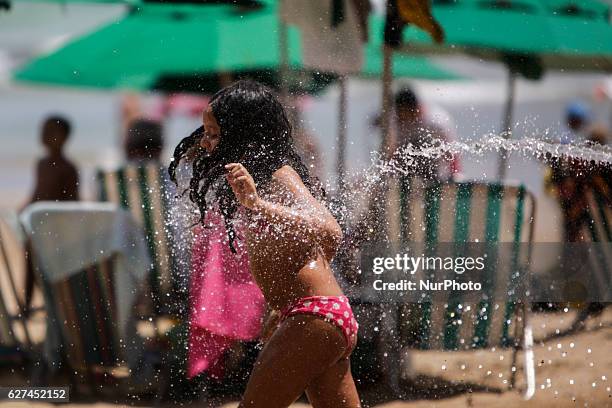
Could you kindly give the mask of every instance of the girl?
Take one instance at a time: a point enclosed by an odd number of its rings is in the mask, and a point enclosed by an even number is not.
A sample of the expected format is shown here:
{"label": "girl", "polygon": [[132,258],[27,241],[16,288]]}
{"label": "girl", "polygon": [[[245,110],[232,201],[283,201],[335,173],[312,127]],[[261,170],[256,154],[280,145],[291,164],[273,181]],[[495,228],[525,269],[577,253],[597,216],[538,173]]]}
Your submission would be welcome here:
{"label": "girl", "polygon": [[212,194],[223,216],[228,234],[227,243],[234,252],[237,241],[245,241],[251,271],[276,319],[268,323],[270,335],[254,367],[240,407],[286,408],[305,391],[313,407],[360,407],[359,400],[350,370],[349,357],[356,343],[357,325],[350,307],[331,271],[330,262],[342,238],[338,223],[322,203],[323,191],[309,174],[293,146],[290,125],[282,106],[271,92],[259,83],[248,81],[239,81],[214,95],[203,115],[204,136],[186,138],[177,147],[170,169],[171,178],[182,156],[198,141],[205,152],[195,158],[189,192],[191,200],[198,205],[203,220],[212,200]]}

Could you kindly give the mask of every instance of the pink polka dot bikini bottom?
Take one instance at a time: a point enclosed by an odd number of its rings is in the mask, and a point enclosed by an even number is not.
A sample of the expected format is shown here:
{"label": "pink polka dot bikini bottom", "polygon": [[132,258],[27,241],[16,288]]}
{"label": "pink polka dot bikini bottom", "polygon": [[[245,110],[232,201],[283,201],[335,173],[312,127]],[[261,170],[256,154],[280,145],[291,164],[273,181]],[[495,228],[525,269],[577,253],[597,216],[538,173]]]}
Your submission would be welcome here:
{"label": "pink polka dot bikini bottom", "polygon": [[348,358],[355,347],[357,342],[357,338],[358,324],[354,317],[350,304],[346,296],[313,296],[302,298],[285,308],[282,312],[279,324],[287,318],[294,315],[303,314],[314,315],[322,318],[338,327],[342,332],[347,343],[347,349],[342,358]]}

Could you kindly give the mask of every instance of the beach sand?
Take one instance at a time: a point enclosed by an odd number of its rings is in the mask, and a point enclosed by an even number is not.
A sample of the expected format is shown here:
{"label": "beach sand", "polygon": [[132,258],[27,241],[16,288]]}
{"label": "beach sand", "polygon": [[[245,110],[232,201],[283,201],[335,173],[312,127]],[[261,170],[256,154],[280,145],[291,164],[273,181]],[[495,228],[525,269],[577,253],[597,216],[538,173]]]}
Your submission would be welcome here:
{"label": "beach sand", "polygon": [[[413,382],[404,384],[408,399],[401,401],[391,400],[381,387],[371,387],[361,393],[366,405],[379,408],[430,407],[450,408],[461,407],[598,407],[612,407],[612,396],[610,378],[612,374],[612,354],[610,346],[612,339],[612,310],[608,309],[603,315],[589,320],[586,330],[575,334],[563,335],[575,315],[571,312],[543,313],[534,314],[532,321],[536,340],[535,351],[537,389],[534,399],[525,402],[520,395],[524,385],[522,353],[519,354],[517,377],[517,390],[507,390],[507,383],[512,352],[508,350],[491,349],[465,352],[416,351],[412,353]],[[96,402],[88,398],[61,406],[74,407],[107,408],[125,406],[108,402]],[[0,372],[0,385],[15,385],[26,383],[19,373]],[[2,401],[0,407],[53,407],[48,403],[19,403]],[[193,406],[223,408],[237,408],[237,402],[211,405],[203,400],[186,405]],[[153,406],[152,402],[138,401],[135,406]],[[293,408],[311,406],[304,403],[294,403]]]}

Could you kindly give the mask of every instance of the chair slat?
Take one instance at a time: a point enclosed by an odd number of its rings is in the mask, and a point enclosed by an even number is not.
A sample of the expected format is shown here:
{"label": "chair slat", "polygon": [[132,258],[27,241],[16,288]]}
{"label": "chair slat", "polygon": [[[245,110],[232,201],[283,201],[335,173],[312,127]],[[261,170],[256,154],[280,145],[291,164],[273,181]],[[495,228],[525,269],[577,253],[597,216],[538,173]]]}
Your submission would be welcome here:
{"label": "chair slat", "polygon": [[[457,184],[456,193],[456,204],[454,213],[455,217],[453,225],[453,240],[455,243],[455,256],[464,249],[469,235],[470,207],[472,192],[471,184],[465,183]],[[461,303],[462,297],[460,292],[450,292],[448,301],[446,325],[444,332],[444,349],[456,349],[459,345],[460,341],[459,336],[460,329],[463,322],[462,318],[463,306]]]}
{"label": "chair slat", "polygon": [[0,346],[4,346],[11,347],[15,346],[17,343],[15,336],[12,329],[11,318],[5,303],[2,293],[0,289]]}
{"label": "chair slat", "polygon": [[74,370],[86,371],[94,366],[104,366],[111,367],[123,362],[116,324],[116,306],[112,293],[112,284],[108,281],[112,280],[112,259],[106,259],[98,264],[82,270],[63,280],[42,286],[49,291],[45,297],[52,300],[56,322],[62,336],[62,352]]}
{"label": "chair slat", "polygon": [[134,165],[128,165],[116,171],[104,172],[99,172],[101,190],[99,197],[121,205],[129,210],[138,224],[142,226],[145,233],[149,253],[152,263],[149,284],[156,314],[162,313],[164,307],[163,303],[169,299],[174,290],[175,283],[172,275],[173,265],[170,246],[172,242],[167,224],[167,209],[164,173],[166,169],[155,163],[151,163],[140,166]]}
{"label": "chair slat", "polygon": [[[424,349],[446,349],[451,350],[474,347],[479,348],[496,345],[510,345],[517,306],[517,286],[520,280],[520,267],[526,263],[525,244],[530,242],[533,217],[533,197],[522,187],[503,186],[499,184],[461,183],[434,184],[419,188],[422,184],[409,180],[402,180],[400,220],[403,245],[413,244],[421,239],[425,242],[425,256],[435,256],[439,243],[454,243],[456,257],[465,252],[465,243],[476,242],[486,245],[489,258],[485,264],[483,288],[483,298],[478,302],[463,300],[461,294],[450,292],[447,299],[438,300],[434,303],[429,295],[418,305],[411,305],[409,309],[419,311],[418,318],[418,347]],[[500,243],[505,243],[504,256],[509,256],[509,262],[498,262]],[[420,274],[419,279],[428,277]]]}

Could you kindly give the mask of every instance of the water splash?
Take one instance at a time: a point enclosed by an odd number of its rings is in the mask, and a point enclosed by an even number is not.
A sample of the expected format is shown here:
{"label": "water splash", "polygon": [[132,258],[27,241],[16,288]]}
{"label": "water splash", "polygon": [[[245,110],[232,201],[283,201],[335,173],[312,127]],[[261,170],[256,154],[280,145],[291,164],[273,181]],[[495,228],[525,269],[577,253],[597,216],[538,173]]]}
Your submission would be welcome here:
{"label": "water splash", "polygon": [[[504,151],[508,154],[530,157],[540,161],[544,164],[551,164],[561,158],[584,164],[585,169],[612,165],[612,148],[586,142],[578,144],[560,144],[538,138],[526,138],[518,140],[511,140],[499,135],[491,134],[479,140],[468,142],[440,142],[424,147],[406,145],[387,155],[380,152],[372,152],[370,166],[349,176],[361,180],[346,191],[341,193],[331,187],[331,181],[325,182],[330,198],[330,206],[341,222],[349,223],[355,218],[358,206],[379,186],[391,179],[411,175],[418,158],[423,158],[435,161],[448,161],[454,156],[482,157],[488,154]],[[189,202],[188,195],[167,197],[173,202],[171,219],[167,227],[177,231],[183,229],[184,234],[175,244],[185,282],[188,282],[190,267],[188,256],[194,237],[190,227],[200,219],[197,207]],[[505,372],[501,371],[498,361],[504,360],[504,355],[500,354],[498,358],[490,358],[478,365],[478,371],[484,373],[490,383],[504,386],[509,382]],[[570,343],[568,350],[556,349],[559,355],[554,355],[553,346],[549,346],[549,356],[537,365],[541,371],[563,359],[569,359],[578,348],[575,343]],[[560,377],[551,377],[538,384],[541,392],[553,391],[557,397],[562,390]],[[598,377],[590,379],[589,388],[604,388],[599,385],[607,380],[606,373],[598,373]],[[188,184],[188,168],[179,172],[181,183],[177,191],[182,191]],[[373,364],[362,354],[358,356],[357,366],[367,366],[370,371]],[[559,322],[555,322],[556,316],[545,321],[556,326],[563,327],[563,319]],[[441,371],[449,371],[453,367],[445,361],[439,366]],[[459,365],[462,372],[470,372],[469,367],[463,360]],[[491,348],[491,353],[498,354],[504,351]],[[379,326],[368,328],[374,332],[379,332]],[[573,379],[563,379],[575,387]],[[386,360],[383,360],[375,364],[386,364]],[[408,333],[416,338],[419,333]],[[587,355],[591,353],[591,346],[586,351]],[[546,368],[540,365],[548,361]],[[609,393],[609,386],[605,391]],[[589,368],[593,369],[592,362]]]}
{"label": "water splash", "polygon": [[[562,144],[539,138],[507,139],[503,135],[489,134],[478,140],[469,142],[461,142],[457,141],[447,142],[438,140],[430,145],[420,147],[410,144],[400,147],[385,158],[381,152],[372,152],[371,157],[371,163],[369,167],[352,175],[361,182],[341,193],[341,197],[332,204],[335,213],[343,217],[350,217],[351,208],[368,192],[387,180],[393,178],[412,175],[417,158],[423,158],[435,161],[448,161],[457,156],[481,157],[489,153],[504,152],[508,155],[517,154],[539,160],[546,164],[551,164],[559,159],[569,160],[587,167],[593,167],[601,165],[612,166],[612,147],[586,141],[581,143],[567,144]],[[332,186],[328,181],[327,186]]]}

